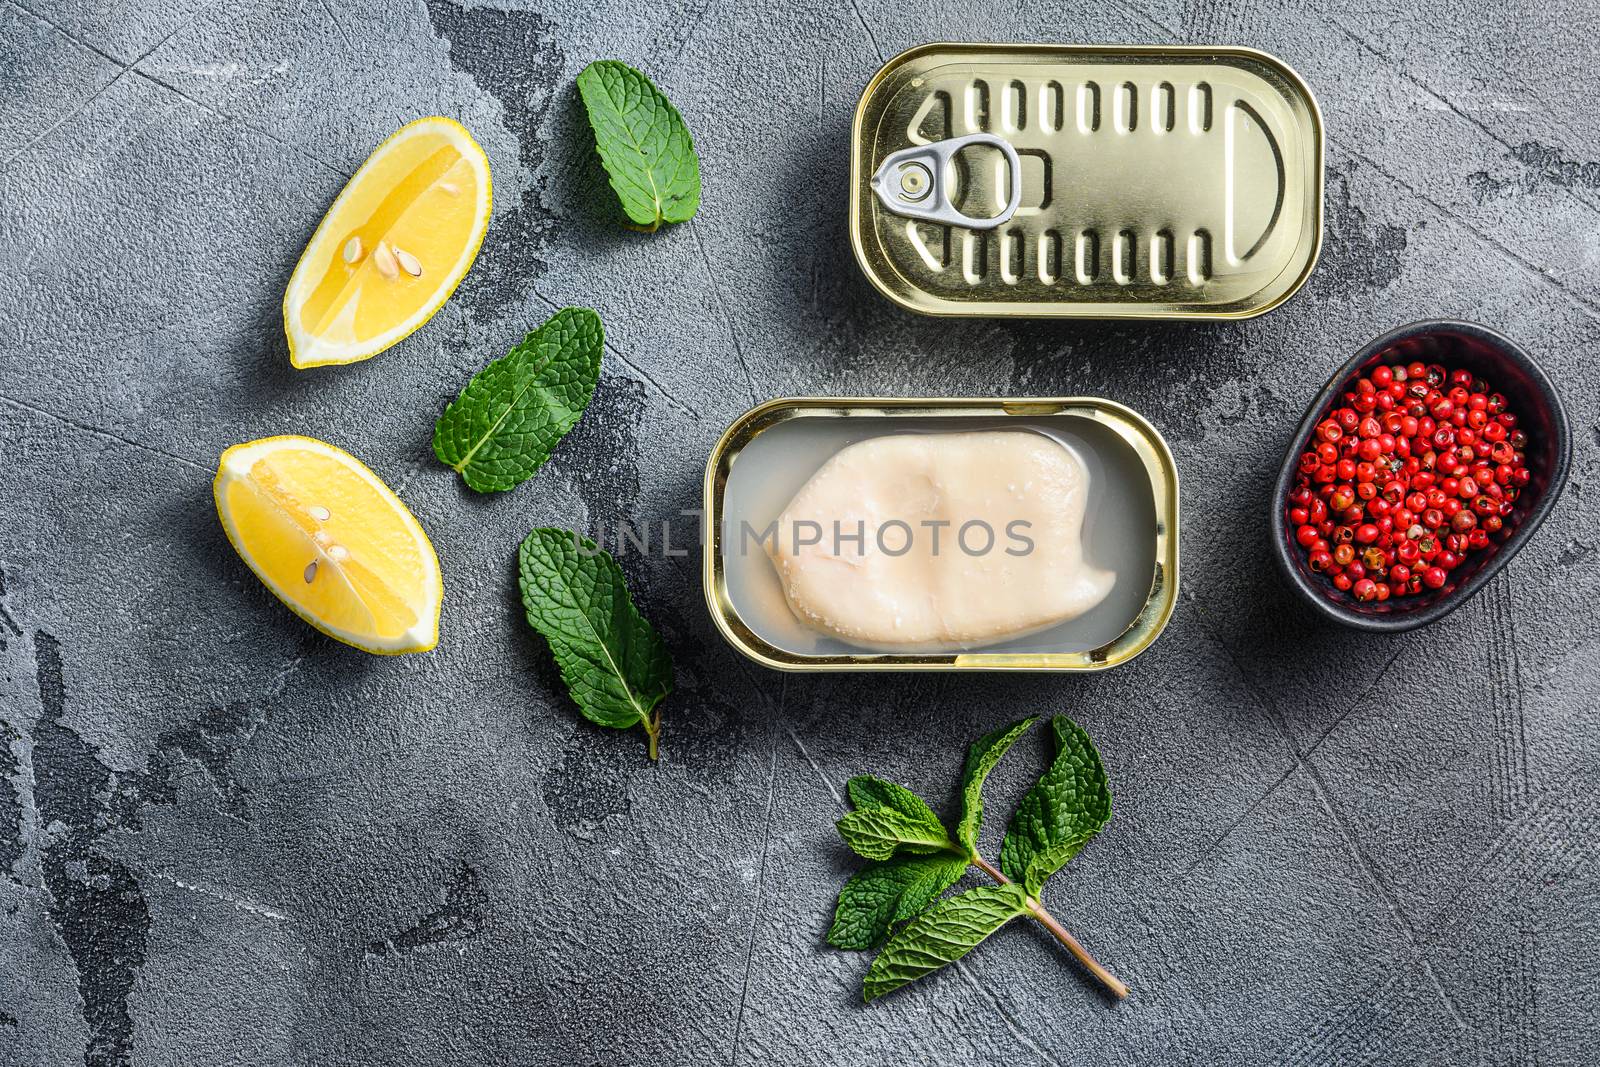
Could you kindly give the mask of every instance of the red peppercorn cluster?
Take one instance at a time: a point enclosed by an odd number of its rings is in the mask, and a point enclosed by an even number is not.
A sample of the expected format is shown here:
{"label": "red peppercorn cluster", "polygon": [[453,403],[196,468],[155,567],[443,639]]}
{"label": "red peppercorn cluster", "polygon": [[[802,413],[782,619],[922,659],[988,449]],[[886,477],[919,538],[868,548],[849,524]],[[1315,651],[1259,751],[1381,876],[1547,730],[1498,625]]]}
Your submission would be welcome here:
{"label": "red peppercorn cluster", "polygon": [[1288,520],[1312,570],[1327,576],[1337,589],[1364,603],[1440,590],[1468,555],[1507,535],[1517,496],[1531,479],[1526,462],[1527,437],[1504,397],[1470,372],[1419,362],[1377,366],[1355,381],[1339,405],[1317,424],[1286,505]]}

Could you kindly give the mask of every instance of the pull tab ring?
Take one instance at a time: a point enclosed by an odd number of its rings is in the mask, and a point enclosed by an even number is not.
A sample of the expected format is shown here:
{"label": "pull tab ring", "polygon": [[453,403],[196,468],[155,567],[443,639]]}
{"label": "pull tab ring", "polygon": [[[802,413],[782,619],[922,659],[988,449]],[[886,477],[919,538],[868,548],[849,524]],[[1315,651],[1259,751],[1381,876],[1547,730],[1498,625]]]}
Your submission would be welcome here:
{"label": "pull tab ring", "polygon": [[[1019,155],[1009,142],[995,134],[977,133],[906,148],[889,154],[871,178],[871,186],[886,210],[901,216],[975,230],[993,229],[1009,221],[1021,205],[1022,179]],[[948,163],[965,147],[980,144],[998,148],[1006,159],[1009,170],[1009,194],[1006,206],[998,215],[984,219],[973,218],[959,211],[949,199]]]}

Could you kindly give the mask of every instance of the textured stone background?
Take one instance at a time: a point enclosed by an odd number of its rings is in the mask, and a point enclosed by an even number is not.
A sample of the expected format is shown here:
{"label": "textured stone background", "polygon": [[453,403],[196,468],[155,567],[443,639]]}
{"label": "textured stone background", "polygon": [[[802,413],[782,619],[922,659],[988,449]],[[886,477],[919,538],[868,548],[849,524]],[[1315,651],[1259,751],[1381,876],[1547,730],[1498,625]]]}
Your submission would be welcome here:
{"label": "textured stone background", "polygon": [[[1600,794],[1600,560],[1594,485],[1600,474],[1600,126],[1594,5],[1443,0],[1029,3],[665,5],[554,0],[535,10],[443,1],[0,0],[0,579],[0,1064],[261,1064],[1347,1062],[1593,1063],[1600,1058]],[[1167,434],[1184,473],[1184,598],[1164,638],[1137,663],[1099,677],[780,677],[739,660],[708,625],[695,560],[634,560],[630,574],[680,666],[660,765],[646,764],[641,739],[582,724],[515,606],[514,547],[533,524],[595,525],[694,505],[706,450],[734,415],[773,394],[1102,394],[1141,409]],[[860,88],[887,55],[932,39],[1237,42],[1277,52],[1311,80],[1329,124],[1326,250],[1308,288],[1265,319],[1226,325],[948,323],[901,314],[872,292],[850,260],[843,212],[849,118]],[[1264,531],[1267,488],[1293,419],[1334,362],[1391,325],[1439,314],[1485,321],[1527,344],[1561,381],[1575,424],[1573,480],[1546,528],[1484,594],[1436,627],[1399,638],[1346,633],[1300,611],[1270,569]],[[1055,910],[1136,992],[1114,1006],[1038,931],[1010,929],[958,967],[867,1009],[858,1000],[866,960],[822,945],[834,892],[853,864],[830,827],[846,776],[870,769],[947,798],[966,739],[1022,712],[1070,711],[1099,739],[1117,791],[1117,819],[1050,889]],[[321,638],[276,604],[227,547],[209,502],[215,458],[230,443],[276,432],[307,432],[352,448],[400,490],[435,539],[448,585],[441,647],[427,656],[380,661]],[[329,201],[375,143],[405,120],[435,111],[464,120],[490,151],[499,196],[487,246],[464,287],[427,328],[371,363],[304,374],[289,369],[278,309],[287,274]],[[475,498],[427,450],[433,418],[474,369],[567,302],[599,308],[613,346],[593,409],[535,482],[506,497]],[[643,239],[606,222],[572,78],[603,55],[648,68],[690,118],[705,166],[705,208],[692,224]],[[1041,734],[1011,759],[993,805],[1002,812],[1043,760]]]}

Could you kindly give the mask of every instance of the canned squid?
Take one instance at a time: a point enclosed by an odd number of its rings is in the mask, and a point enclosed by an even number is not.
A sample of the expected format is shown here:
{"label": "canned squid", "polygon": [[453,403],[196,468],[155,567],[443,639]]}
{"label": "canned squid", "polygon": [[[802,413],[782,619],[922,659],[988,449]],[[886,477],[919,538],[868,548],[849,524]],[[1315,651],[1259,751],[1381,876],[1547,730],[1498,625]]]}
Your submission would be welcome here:
{"label": "canned squid", "polygon": [[737,418],[710,453],[704,481],[704,590],[715,625],[738,651],[766,666],[793,671],[944,670],[1080,671],[1113,668],[1132,659],[1155,642],[1174,610],[1178,588],[1179,506],[1177,465],[1159,432],[1135,412],[1103,398],[810,398],[775,399]]}
{"label": "canned squid", "polygon": [[934,315],[1113,318],[1243,318],[1263,313],[1291,296],[1307,278],[1321,246],[1323,132],[1317,105],[1300,77],[1272,56],[1242,48],[979,45],[934,44],[912,49],[889,61],[870,81],[857,108],[852,137],[851,236],[861,269],[882,293],[911,310]]}

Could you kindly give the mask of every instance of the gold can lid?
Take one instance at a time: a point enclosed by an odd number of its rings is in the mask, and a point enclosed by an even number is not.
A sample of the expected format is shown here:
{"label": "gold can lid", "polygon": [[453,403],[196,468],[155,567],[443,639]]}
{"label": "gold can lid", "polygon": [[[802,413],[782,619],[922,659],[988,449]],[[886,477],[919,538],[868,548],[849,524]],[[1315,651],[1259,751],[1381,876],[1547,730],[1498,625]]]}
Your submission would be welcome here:
{"label": "gold can lid", "polygon": [[877,289],[911,310],[933,315],[1112,318],[1243,318],[1263,313],[1289,297],[1308,277],[1321,245],[1324,136],[1317,104],[1300,76],[1272,56],[1241,48],[932,44],[892,58],[870,81],[857,108],[852,137],[851,236],[858,262]]}

